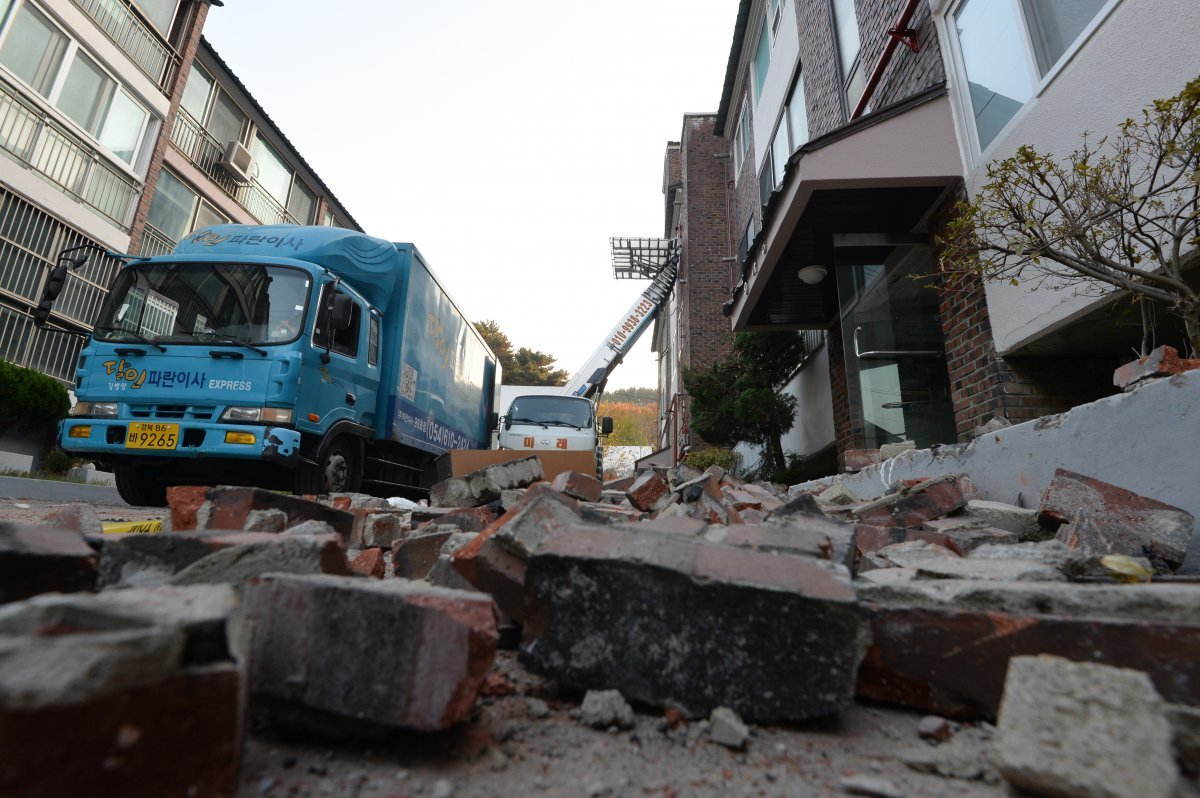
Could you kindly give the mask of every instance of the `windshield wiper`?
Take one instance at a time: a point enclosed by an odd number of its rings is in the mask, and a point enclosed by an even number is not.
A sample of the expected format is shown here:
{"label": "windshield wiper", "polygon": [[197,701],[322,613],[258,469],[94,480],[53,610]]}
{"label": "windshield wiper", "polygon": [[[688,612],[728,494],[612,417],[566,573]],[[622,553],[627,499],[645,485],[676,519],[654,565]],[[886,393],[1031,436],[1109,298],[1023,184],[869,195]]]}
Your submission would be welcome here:
{"label": "windshield wiper", "polygon": [[167,351],[166,347],[155,341],[149,339],[137,332],[121,327],[102,325],[93,328],[93,332],[101,330],[123,334],[141,343],[155,347],[164,352]]}
{"label": "windshield wiper", "polygon": [[217,333],[202,333],[199,332],[190,334],[207,343],[211,340],[211,343],[235,345],[248,349],[265,357],[269,354],[266,350],[235,337]]}
{"label": "windshield wiper", "polygon": [[553,426],[564,426],[579,429],[579,426],[566,421],[554,420],[539,420],[528,418],[513,418],[512,423],[526,423],[548,427]]}

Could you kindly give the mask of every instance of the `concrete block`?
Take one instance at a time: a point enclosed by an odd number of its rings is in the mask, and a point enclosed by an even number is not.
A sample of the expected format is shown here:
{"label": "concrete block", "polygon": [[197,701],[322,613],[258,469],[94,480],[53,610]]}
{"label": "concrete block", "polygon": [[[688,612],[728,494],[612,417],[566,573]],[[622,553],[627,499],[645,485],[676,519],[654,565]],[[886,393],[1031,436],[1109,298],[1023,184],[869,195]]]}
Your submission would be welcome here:
{"label": "concrete block", "polygon": [[[703,472],[685,463],[680,463],[667,469],[665,473],[666,480],[670,486],[676,487],[699,478],[703,475]],[[636,479],[640,474],[631,479]]]}
{"label": "concrete block", "polygon": [[700,492],[688,511],[690,516],[701,520],[708,524],[739,524],[741,520],[736,511],[726,506],[721,500],[714,498],[705,490]]}
{"label": "concrete block", "polygon": [[476,589],[490,595],[502,612],[519,623],[524,623],[526,616],[525,592],[526,560],[503,547],[491,536],[482,534],[449,556],[453,568]]}
{"label": "concrete block", "polygon": [[837,713],[851,701],[853,676],[866,644],[865,629],[847,573],[806,557],[754,551],[650,532],[636,533],[617,527],[567,529],[545,541],[529,561],[526,577],[528,609],[520,658],[529,669],[581,689],[615,688],[631,699],[678,709],[698,718],[723,705],[753,721],[806,719]]}
{"label": "concrete block", "polygon": [[529,491],[520,507],[511,516],[507,516],[497,524],[494,532],[497,543],[516,556],[526,559],[551,535],[559,530],[582,523],[582,518],[579,503],[568,495],[553,489],[538,489]]}
{"label": "concrete block", "polygon": [[39,524],[77,533],[81,535],[98,535],[103,533],[103,526],[97,513],[91,505],[80,503],[72,503],[54,509],[44,515]]}
{"label": "concrete block", "polygon": [[454,532],[444,542],[433,564],[425,578],[428,583],[441,587],[459,590],[476,591],[479,590],[463,577],[453,566],[452,556],[455,551],[471,543],[479,535],[472,533]]}
{"label": "concrete block", "polygon": [[602,730],[614,727],[621,729],[634,728],[635,718],[632,708],[618,690],[588,690],[580,707],[580,720],[589,727]]}
{"label": "concrete block", "polygon": [[240,587],[247,579],[266,573],[278,572],[292,574],[328,574],[345,575],[350,573],[346,557],[346,552],[338,535],[304,537],[287,535],[268,540],[259,540],[222,549],[195,562],[173,576],[168,584],[185,585],[226,582]]}
{"label": "concrete block", "polygon": [[1035,509],[1018,507],[1007,503],[976,499],[967,502],[967,512],[969,517],[980,520],[986,526],[1007,530],[1017,535],[1018,539],[1023,542],[1045,540],[1053,537],[1053,532],[1042,527],[1037,521],[1038,513]]}
{"label": "concrete block", "polygon": [[363,580],[328,576],[268,574],[246,584],[243,609],[253,628],[249,664],[249,687],[253,694],[315,710],[383,725],[430,731],[447,729],[466,716],[493,661],[498,639],[496,610],[488,597],[480,594],[448,590],[405,580]]}
{"label": "concrete block", "polygon": [[1014,658],[1010,661],[992,754],[998,770],[1011,785],[1039,794],[1091,798],[1171,798],[1180,775],[1173,756],[1172,732],[1163,703],[1147,675],[1138,671],[1047,656]]}
{"label": "concrete block", "polygon": [[6,763],[0,770],[0,794],[16,796],[116,795],[137,797],[233,794],[236,789],[242,724],[238,667],[227,660],[188,667],[185,651],[188,635],[183,625],[161,625],[142,608],[109,606],[91,596],[52,597],[6,606],[0,613],[0,745]]}
{"label": "concrete block", "polygon": [[718,707],[711,712],[710,719],[709,735],[712,741],[732,749],[743,749],[750,734],[749,728],[734,711],[726,707]]}
{"label": "concrete block", "polygon": [[1105,482],[1060,468],[1043,495],[1039,507],[1039,522],[1050,528],[1070,524],[1066,529],[1059,528],[1059,538],[1071,548],[1098,555],[1115,553],[1136,556],[1146,554],[1158,558],[1172,571],[1181,565],[1196,527],[1194,518],[1189,512]]}
{"label": "concrete block", "polygon": [[666,481],[654,471],[648,471],[642,473],[625,491],[626,496],[636,509],[651,512],[656,512],[666,507],[671,502],[671,491]]}
{"label": "concrete block", "polygon": [[558,474],[551,483],[554,490],[558,491],[581,501],[596,502],[600,500],[603,489],[602,483],[593,476],[575,471],[565,471]]}
{"label": "concrete block", "polygon": [[175,574],[199,560],[219,550],[244,542],[241,538],[230,538],[218,532],[198,533],[167,532],[158,534],[139,534],[107,535],[100,553],[97,586],[102,589],[116,587],[149,587],[165,584]]}
{"label": "concrete block", "polygon": [[1200,692],[1200,585],[1167,584],[1115,585],[1038,582],[1011,583],[964,580],[929,580],[876,582],[856,581],[859,598],[866,606],[872,630],[872,645],[858,672],[858,692],[861,697],[951,717],[994,718],[999,707],[1009,660],[1017,656],[1048,654],[1146,672],[1167,701],[1195,703]]}
{"label": "concrete block", "polygon": [[91,590],[95,586],[97,569],[95,553],[78,532],[47,526],[15,524],[0,521],[0,603],[16,601],[45,592],[71,592]]}
{"label": "concrete block", "polygon": [[349,562],[349,569],[354,573],[373,578],[382,579],[385,575],[385,563],[383,551],[377,548],[370,548],[362,551]]}
{"label": "concrete block", "polygon": [[909,451],[915,451],[917,447],[915,442],[911,440],[907,440],[899,442],[880,445],[879,452],[880,462],[885,461]]}
{"label": "concrete block", "polygon": [[706,532],[705,539],[711,542],[722,543],[764,551],[772,551],[829,560],[841,564],[849,571],[853,570],[856,548],[855,527],[821,517],[797,515],[783,517],[787,522],[777,518],[774,523],[761,526],[745,525],[732,525],[724,529],[712,528]]}
{"label": "concrete block", "polygon": [[518,460],[490,465],[460,477],[451,478],[438,483],[431,490],[430,501],[432,505],[440,507],[476,507],[500,499],[503,491],[526,487],[542,479],[543,474],[540,462],[535,455]]}
{"label": "concrete block", "polygon": [[173,531],[216,530],[243,530],[252,512],[274,510],[282,511],[286,517],[285,528],[310,520],[321,520],[331,525],[344,541],[349,539],[352,532],[354,517],[351,513],[329,507],[316,501],[257,488],[224,486],[202,488],[184,486],[168,488],[167,494],[171,512],[171,527]]}
{"label": "concrete block", "polygon": [[390,548],[411,530],[406,514],[387,512],[372,512],[362,517],[360,528],[361,532],[361,548]]}
{"label": "concrete block", "polygon": [[749,509],[757,510],[769,513],[781,508],[785,503],[773,494],[760,486],[752,484],[746,484],[735,488],[723,487],[724,498],[736,510],[740,512]]}
{"label": "concrete block", "polygon": [[859,499],[851,490],[840,481],[837,481],[816,495],[816,500],[821,503],[839,506],[846,506],[859,503]]}
{"label": "concrete block", "polygon": [[488,507],[463,508],[455,509],[445,513],[437,518],[436,521],[429,521],[416,528],[418,532],[427,530],[429,524],[435,524],[441,527],[452,526],[462,532],[471,533],[479,533],[496,521],[497,517],[496,513]]}

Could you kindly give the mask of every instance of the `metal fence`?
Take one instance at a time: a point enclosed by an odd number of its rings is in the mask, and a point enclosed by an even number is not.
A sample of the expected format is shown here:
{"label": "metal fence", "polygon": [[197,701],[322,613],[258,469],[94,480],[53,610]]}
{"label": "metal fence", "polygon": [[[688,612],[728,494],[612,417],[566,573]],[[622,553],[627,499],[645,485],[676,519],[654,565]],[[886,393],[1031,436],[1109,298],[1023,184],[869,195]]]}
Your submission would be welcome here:
{"label": "metal fence", "polygon": [[177,112],[171,133],[171,143],[224,191],[232,197],[262,224],[298,224],[297,220],[273,197],[254,180],[247,183],[239,182],[220,164],[224,151],[222,143],[209,134],[198,121],[180,107]]}
{"label": "metal fence", "polygon": [[180,57],[162,38],[155,30],[146,24],[127,3],[120,0],[72,0],[143,72],[161,88],[168,93],[180,62]]}
{"label": "metal fence", "polygon": [[66,192],[88,205],[122,229],[128,230],[134,204],[140,193],[141,185],[106,161],[97,149],[73,134],[24,97],[8,81],[0,80],[0,148],[26,166],[41,174]]}

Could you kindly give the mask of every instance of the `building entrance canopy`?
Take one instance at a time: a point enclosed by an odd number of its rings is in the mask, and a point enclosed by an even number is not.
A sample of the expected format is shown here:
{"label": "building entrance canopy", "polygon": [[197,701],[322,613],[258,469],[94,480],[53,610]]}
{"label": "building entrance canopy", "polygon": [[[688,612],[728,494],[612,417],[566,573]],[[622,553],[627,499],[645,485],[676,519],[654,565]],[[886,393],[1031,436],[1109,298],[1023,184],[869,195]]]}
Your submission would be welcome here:
{"label": "building entrance canopy", "polygon": [[949,101],[944,89],[939,87],[878,111],[805,145],[791,157],[782,187],[773,194],[764,211],[764,224],[742,268],[742,277],[729,307],[734,330],[788,328],[826,329],[838,315],[838,300],[834,279],[815,279],[823,270],[805,268],[818,265],[829,275],[835,269],[834,250],[838,237],[881,237],[881,244],[893,245],[924,231],[930,214],[951,187],[961,181],[963,171]]}

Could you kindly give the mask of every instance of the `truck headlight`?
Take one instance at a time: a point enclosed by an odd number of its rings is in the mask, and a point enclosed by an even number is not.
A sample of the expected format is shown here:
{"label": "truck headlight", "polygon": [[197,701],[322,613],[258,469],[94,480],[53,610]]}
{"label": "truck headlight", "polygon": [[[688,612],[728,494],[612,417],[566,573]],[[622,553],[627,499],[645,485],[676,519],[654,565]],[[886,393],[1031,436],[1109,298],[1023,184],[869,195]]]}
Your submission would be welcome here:
{"label": "truck headlight", "polygon": [[113,418],[117,417],[118,411],[118,407],[117,403],[111,402],[93,402],[79,401],[69,410],[69,415],[74,417],[85,416],[100,418]]}
{"label": "truck headlight", "polygon": [[220,420],[230,422],[255,422],[288,424],[292,423],[294,414],[291,409],[260,407],[229,407],[223,413]]}

